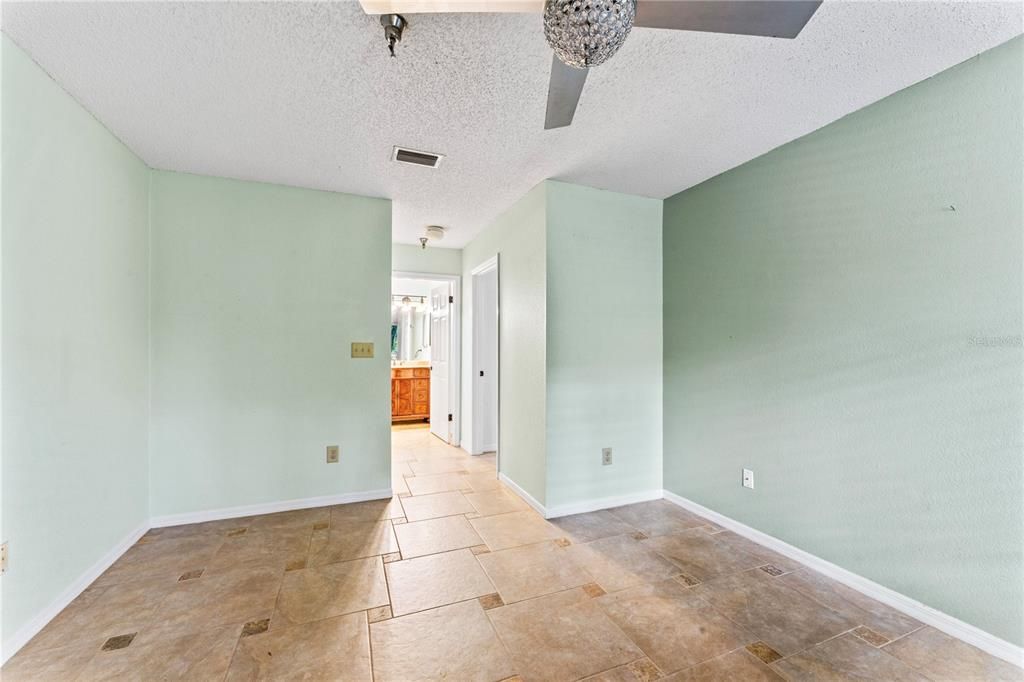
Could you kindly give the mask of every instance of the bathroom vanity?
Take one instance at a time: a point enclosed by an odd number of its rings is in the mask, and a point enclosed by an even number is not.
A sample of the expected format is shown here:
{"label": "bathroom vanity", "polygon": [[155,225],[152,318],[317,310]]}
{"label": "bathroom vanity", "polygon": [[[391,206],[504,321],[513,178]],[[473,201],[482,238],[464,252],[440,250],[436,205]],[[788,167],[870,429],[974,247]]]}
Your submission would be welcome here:
{"label": "bathroom vanity", "polygon": [[392,421],[397,422],[421,420],[428,420],[430,415],[430,365],[416,366],[401,365],[392,366],[391,372],[392,394]]}

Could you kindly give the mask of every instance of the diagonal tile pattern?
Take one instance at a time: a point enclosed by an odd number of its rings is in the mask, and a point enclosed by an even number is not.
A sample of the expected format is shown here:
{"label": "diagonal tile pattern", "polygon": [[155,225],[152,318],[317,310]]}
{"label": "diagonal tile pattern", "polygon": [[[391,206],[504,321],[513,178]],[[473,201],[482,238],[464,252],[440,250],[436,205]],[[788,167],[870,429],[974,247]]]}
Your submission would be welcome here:
{"label": "diagonal tile pattern", "polygon": [[869,679],[886,680],[1021,680],[1024,672],[664,500],[546,521],[496,479],[494,455],[472,457],[439,441],[426,430],[408,427],[393,431],[393,498],[151,530],[2,668],[3,681],[38,680],[150,679],[241,680],[272,679],[532,681],[536,680],[673,681]]}

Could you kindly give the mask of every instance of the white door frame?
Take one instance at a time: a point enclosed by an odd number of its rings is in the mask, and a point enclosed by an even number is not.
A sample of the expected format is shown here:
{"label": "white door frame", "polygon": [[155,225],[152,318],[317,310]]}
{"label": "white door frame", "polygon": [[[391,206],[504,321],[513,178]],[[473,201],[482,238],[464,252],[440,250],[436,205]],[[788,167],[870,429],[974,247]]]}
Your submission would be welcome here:
{"label": "white door frame", "polygon": [[[453,436],[453,440],[450,444],[456,447],[460,446],[461,436],[461,320],[462,315],[461,296],[461,276],[457,275],[395,270],[391,272],[393,278],[431,280],[451,283],[453,296],[452,311],[450,315],[449,386],[449,409],[452,416],[452,423],[451,432]],[[388,307],[392,303],[388,295]]]}
{"label": "white door frame", "polygon": [[[497,365],[494,369],[497,400],[495,405],[496,415],[495,433],[496,437],[496,470],[500,472],[500,445],[501,439],[500,398],[501,364],[500,323],[501,316],[500,303],[500,270],[499,253],[472,269],[471,276],[474,282],[473,293],[473,334],[472,371],[471,378],[478,376],[480,365],[478,334],[480,328],[477,322],[480,318],[478,315],[480,300],[476,294],[477,290],[475,283],[477,277],[492,270],[495,270],[495,301],[496,325],[495,342],[498,359]],[[478,409],[479,405],[479,396],[474,389],[472,396],[473,405],[472,414],[473,427],[471,433],[471,454],[481,453],[485,444],[481,441],[482,425],[482,410]]]}

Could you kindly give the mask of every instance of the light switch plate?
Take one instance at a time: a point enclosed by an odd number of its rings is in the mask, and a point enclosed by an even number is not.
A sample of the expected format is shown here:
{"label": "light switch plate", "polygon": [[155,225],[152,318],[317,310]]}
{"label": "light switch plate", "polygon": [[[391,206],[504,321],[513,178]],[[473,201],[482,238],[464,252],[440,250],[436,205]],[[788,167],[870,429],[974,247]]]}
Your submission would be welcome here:
{"label": "light switch plate", "polygon": [[612,465],[612,448],[602,448],[602,465]]}
{"label": "light switch plate", "polygon": [[326,463],[339,463],[340,450],[339,446],[335,445],[331,445],[326,447]]}
{"label": "light switch plate", "polygon": [[374,344],[371,342],[353,342],[351,345],[351,358],[374,358]]}

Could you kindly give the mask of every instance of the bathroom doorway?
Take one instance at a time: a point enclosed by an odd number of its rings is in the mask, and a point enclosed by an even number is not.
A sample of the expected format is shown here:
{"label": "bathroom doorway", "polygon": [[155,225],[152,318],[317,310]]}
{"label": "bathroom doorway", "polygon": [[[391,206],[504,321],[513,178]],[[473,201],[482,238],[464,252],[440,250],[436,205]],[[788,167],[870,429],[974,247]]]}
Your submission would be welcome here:
{"label": "bathroom doorway", "polygon": [[459,344],[460,325],[459,276],[393,271],[391,291],[391,385],[392,423],[394,428],[428,428],[433,435],[450,445],[459,446],[460,353]]}

